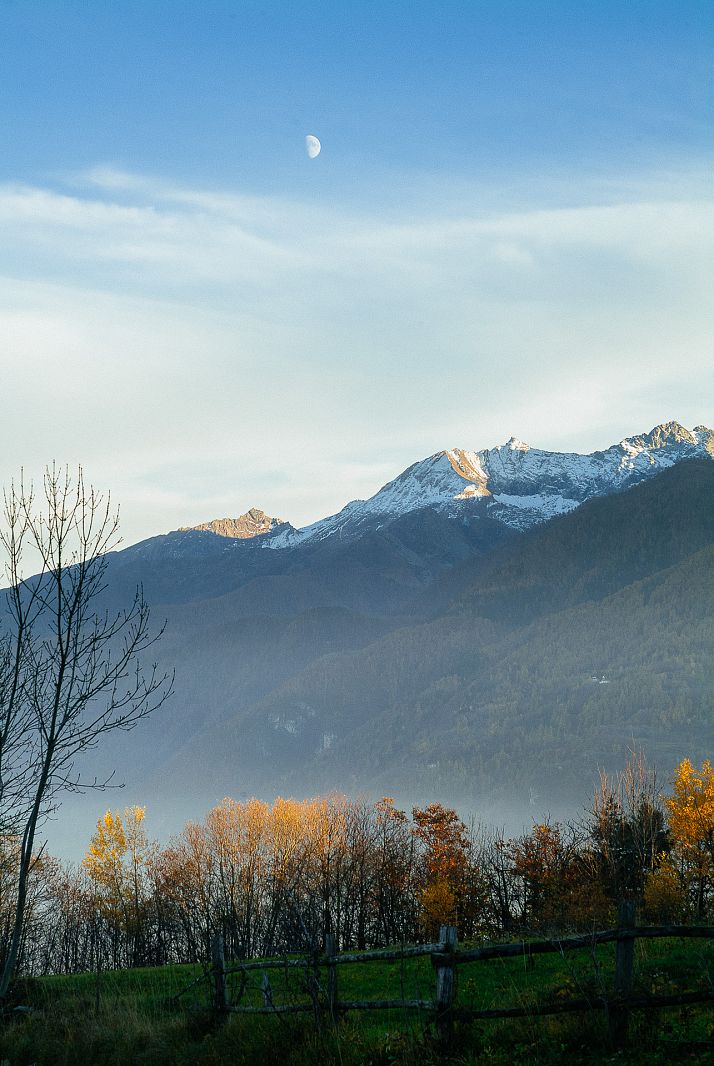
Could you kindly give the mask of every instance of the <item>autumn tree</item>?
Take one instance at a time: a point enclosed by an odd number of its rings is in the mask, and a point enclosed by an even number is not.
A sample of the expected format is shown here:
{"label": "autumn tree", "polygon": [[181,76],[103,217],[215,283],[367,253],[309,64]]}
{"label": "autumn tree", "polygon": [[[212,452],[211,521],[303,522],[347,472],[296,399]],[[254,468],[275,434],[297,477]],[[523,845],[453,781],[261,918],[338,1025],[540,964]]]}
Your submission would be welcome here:
{"label": "autumn tree", "polygon": [[45,935],[38,961],[38,970],[42,973],[75,973],[89,970],[98,971],[103,965],[106,955],[106,938],[101,920],[96,907],[96,894],[85,868],[56,862],[47,886],[49,895],[50,935]]}
{"label": "autumn tree", "polygon": [[[44,854],[36,856],[28,875],[26,902],[17,961],[26,968],[32,965],[33,943],[41,938],[41,928],[46,922],[47,917],[43,905],[48,883],[57,868],[57,861]],[[0,838],[0,956],[6,957],[12,942],[15,918],[15,907],[21,859],[21,842],[18,838],[11,836]]]}
{"label": "autumn tree", "polygon": [[520,904],[522,924],[529,928],[564,929],[591,925],[593,920],[606,919],[608,902],[597,876],[592,876],[593,871],[581,833],[572,825],[546,822],[534,825],[530,833],[510,842],[510,851],[513,862],[513,872],[521,886]]}
{"label": "autumn tree", "polygon": [[[114,614],[107,611],[102,599],[106,586],[107,553],[118,545],[118,519],[110,501],[85,483],[81,469],[75,477],[52,466],[45,473],[41,498],[22,479],[5,493],[4,527],[0,529],[0,550],[4,552],[9,587],[2,601],[0,651],[0,812],[21,841],[12,931],[0,976],[0,999],[5,997],[17,965],[38,828],[47,812],[59,803],[63,791],[103,786],[103,782],[87,781],[81,777],[79,759],[112,731],[130,728],[160,705],[170,692],[171,680],[143,662],[158,634],[151,633],[148,607],[139,589],[130,605]],[[28,553],[31,565],[40,569],[33,577],[24,576]]]}
{"label": "autumn tree", "polygon": [[95,888],[98,908],[111,927],[123,934],[129,947],[129,960],[131,965],[137,965],[144,961],[142,951],[146,913],[150,898],[149,868],[155,848],[150,844],[144,828],[145,809],[137,806],[124,808],[124,813],[107,811],[98,822],[83,864]]}
{"label": "autumn tree", "polygon": [[155,884],[155,893],[164,926],[175,929],[175,938],[182,943],[182,960],[191,962],[210,957],[211,940],[217,930],[215,914],[216,857],[212,851],[205,825],[189,821],[178,837],[158,853],[152,864],[152,874]]}
{"label": "autumn tree", "polygon": [[307,880],[303,881],[301,896],[302,922],[313,948],[324,942],[328,934],[338,935],[342,924],[347,853],[346,828],[346,814],[347,802],[344,796],[333,794],[326,797],[318,797],[308,802],[303,810],[305,841],[304,873]]}
{"label": "autumn tree", "polygon": [[503,828],[489,829],[481,827],[474,843],[475,859],[484,885],[484,897],[480,923],[491,932],[500,931],[510,931],[516,924],[521,905],[520,887],[514,871],[511,843],[506,837]]}
{"label": "autumn tree", "polygon": [[643,913],[646,920],[656,924],[677,924],[685,915],[687,894],[684,881],[674,856],[663,856],[659,866],[647,875],[643,893]]}
{"label": "autumn tree", "polygon": [[415,909],[412,903],[415,872],[415,838],[411,832],[406,812],[396,807],[393,797],[384,797],[374,806],[375,822],[375,858],[373,895],[375,908],[376,937],[379,942],[390,943],[411,938],[415,935]]}
{"label": "autumn tree", "polygon": [[262,896],[267,873],[266,860],[266,847],[271,809],[263,802],[254,798],[243,804],[227,798],[209,812],[206,821],[208,843],[214,854],[218,897],[221,914],[221,929],[229,952],[242,957],[251,954],[255,949],[259,933]]}
{"label": "autumn tree", "polygon": [[701,919],[705,914],[710,896],[714,887],[714,766],[706,759],[698,771],[686,757],[676,768],[672,795],[666,799],[666,806],[669,813],[669,827],[672,835],[674,856],[697,918]]}
{"label": "autumn tree", "polygon": [[466,827],[455,811],[438,803],[433,803],[424,808],[413,807],[414,836],[422,843],[423,884],[420,895],[424,926],[428,929],[436,931],[441,924],[456,924],[461,916],[463,904],[467,891],[469,841]]}
{"label": "autumn tree", "polygon": [[344,900],[342,924],[338,932],[338,943],[354,943],[359,951],[366,949],[371,932],[373,936],[376,873],[377,869],[377,840],[379,835],[375,807],[364,800],[347,803],[345,811],[345,845]]}

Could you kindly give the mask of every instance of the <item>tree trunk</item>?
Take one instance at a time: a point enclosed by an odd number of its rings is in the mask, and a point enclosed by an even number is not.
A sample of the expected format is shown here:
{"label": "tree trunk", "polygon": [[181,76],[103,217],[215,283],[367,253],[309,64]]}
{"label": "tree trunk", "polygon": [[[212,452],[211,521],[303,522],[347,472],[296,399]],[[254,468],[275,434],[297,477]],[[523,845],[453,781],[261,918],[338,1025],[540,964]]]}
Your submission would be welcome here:
{"label": "tree trunk", "polygon": [[15,972],[24,925],[29,873],[32,860],[35,834],[42,800],[47,780],[47,771],[49,764],[46,759],[45,769],[36,796],[31,813],[26,826],[21,848],[17,896],[13,928],[7,957],[0,978],[0,1004],[5,1000]]}

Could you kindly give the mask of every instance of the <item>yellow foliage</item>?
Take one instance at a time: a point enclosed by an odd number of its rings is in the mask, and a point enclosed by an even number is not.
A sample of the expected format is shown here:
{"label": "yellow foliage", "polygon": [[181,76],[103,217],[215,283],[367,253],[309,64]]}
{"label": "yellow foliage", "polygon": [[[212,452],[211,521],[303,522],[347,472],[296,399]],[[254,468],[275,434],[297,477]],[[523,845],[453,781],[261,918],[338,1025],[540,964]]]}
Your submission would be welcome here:
{"label": "yellow foliage", "polygon": [[97,828],[83,861],[83,865],[96,888],[98,905],[105,917],[128,926],[136,923],[145,892],[146,873],[152,852],[143,827],[146,809],[136,806],[125,808],[123,816],[118,812],[107,811],[97,824]]}
{"label": "yellow foliage", "polygon": [[643,909],[646,919],[654,923],[671,924],[681,920],[686,901],[686,895],[681,879],[670,860],[662,857],[660,865],[648,874],[644,886]]}
{"label": "yellow foliage", "polygon": [[684,759],[679,765],[675,773],[673,795],[667,799],[666,804],[670,813],[669,826],[677,844],[684,850],[705,852],[714,860],[714,768],[708,760],[704,761],[700,770],[696,770],[688,759]]}
{"label": "yellow foliage", "polygon": [[673,839],[673,855],[678,861],[682,876],[697,917],[702,918],[706,910],[710,884],[714,876],[714,768],[708,760],[704,761],[700,770],[695,769],[689,759],[683,759],[675,772],[673,794],[665,801],[669,814],[669,826]]}
{"label": "yellow foliage", "polygon": [[431,883],[421,890],[420,897],[421,921],[426,930],[436,932],[441,925],[456,925],[457,911],[457,896],[446,880],[441,879]]}

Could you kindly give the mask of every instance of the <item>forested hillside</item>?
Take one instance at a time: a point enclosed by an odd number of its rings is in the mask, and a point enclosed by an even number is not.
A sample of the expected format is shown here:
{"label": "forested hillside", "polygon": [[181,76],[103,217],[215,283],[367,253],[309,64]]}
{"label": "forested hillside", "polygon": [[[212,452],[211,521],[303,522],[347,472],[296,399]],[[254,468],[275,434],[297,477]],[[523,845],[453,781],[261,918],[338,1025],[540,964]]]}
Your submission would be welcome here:
{"label": "forested hillside", "polygon": [[711,730],[714,635],[714,467],[706,461],[683,465],[625,493],[592,502],[485,557],[452,571],[429,595],[433,604],[451,598],[426,621],[401,627],[361,649],[323,657],[234,722],[254,765],[283,770],[285,784],[298,789],[311,779],[323,787],[378,788],[389,778],[403,790],[469,799],[493,792],[525,805],[543,790],[567,800],[593,766],[617,762],[632,743],[644,745],[653,757],[669,761],[683,742],[697,752]]}
{"label": "forested hillside", "polygon": [[601,765],[619,765],[631,746],[642,746],[653,760],[668,766],[684,748],[703,758],[712,723],[714,579],[714,463],[707,459],[684,462],[627,491],[591,500],[576,510],[519,535],[487,520],[465,524],[426,508],[344,543],[337,538],[288,553],[260,550],[254,541],[228,542],[210,532],[188,531],[117,554],[110,570],[113,591],[141,578],[157,618],[167,617],[167,630],[159,648],[162,666],[177,668],[174,700],[138,731],[106,745],[100,754],[106,768],[118,767],[132,794],[179,817],[229,794],[305,794],[334,788],[380,796],[386,789],[408,803],[436,798],[516,820],[541,813],[545,795],[551,810],[566,809]]}

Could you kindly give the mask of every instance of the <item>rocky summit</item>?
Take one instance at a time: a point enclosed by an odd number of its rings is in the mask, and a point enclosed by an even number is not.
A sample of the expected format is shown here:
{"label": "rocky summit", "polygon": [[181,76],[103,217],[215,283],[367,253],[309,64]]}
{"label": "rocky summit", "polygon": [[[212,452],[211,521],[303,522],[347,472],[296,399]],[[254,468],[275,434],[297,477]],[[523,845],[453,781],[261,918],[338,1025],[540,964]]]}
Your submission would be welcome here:
{"label": "rocky summit", "polygon": [[248,539],[265,534],[284,524],[284,520],[271,517],[258,508],[252,508],[237,518],[228,518],[216,519],[189,527],[180,527],[179,532],[199,531],[210,532],[222,537],[242,539]]}

